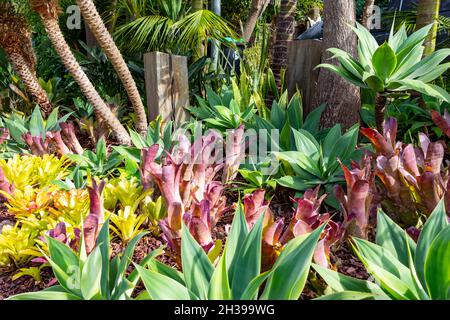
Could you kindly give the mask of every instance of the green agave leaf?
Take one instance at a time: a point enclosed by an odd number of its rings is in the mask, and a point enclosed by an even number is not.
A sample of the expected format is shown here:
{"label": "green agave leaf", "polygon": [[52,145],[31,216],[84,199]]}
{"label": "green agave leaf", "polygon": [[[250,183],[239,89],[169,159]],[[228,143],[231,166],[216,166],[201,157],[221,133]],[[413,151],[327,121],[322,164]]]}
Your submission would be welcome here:
{"label": "green agave leaf", "polygon": [[261,286],[267,279],[271,274],[271,271],[267,271],[252,279],[243,293],[241,297],[241,300],[256,300],[257,298],[259,289]]}
{"label": "green agave leaf", "polygon": [[148,268],[151,270],[163,275],[167,276],[185,286],[184,275],[180,272],[174,268],[171,267],[153,258],[148,262]]}
{"label": "green agave leaf", "polygon": [[384,92],[385,88],[382,78],[381,80],[377,75],[373,75],[368,73],[364,73],[363,77],[363,81],[367,84],[368,88],[376,92]]}
{"label": "green agave leaf", "polygon": [[298,130],[302,128],[303,124],[303,109],[300,92],[296,92],[293,97],[292,97],[287,109],[287,113],[289,121],[290,124],[293,129],[297,129]]}
{"label": "green agave leaf", "polygon": [[241,200],[239,198],[230,231],[226,244],[225,250],[227,251],[227,259],[226,257],[227,270],[229,270],[230,282],[234,281],[233,280],[234,270],[236,266],[236,262],[241,245],[245,240],[249,232],[247,226]]}
{"label": "green agave leaf", "polygon": [[80,282],[82,295],[85,300],[98,299],[101,297],[101,288],[102,266],[102,257],[101,252],[99,247],[97,246],[89,255],[82,269]]}
{"label": "green agave leaf", "polygon": [[[322,152],[324,156],[324,162],[326,163],[330,154],[331,154],[333,149],[335,148],[337,143],[339,139],[342,135],[341,126],[342,125],[338,124],[336,125],[330,129],[322,143]],[[336,158],[332,160],[336,161]]]}
{"label": "green agave leaf", "polygon": [[441,300],[450,299],[450,269],[449,265],[450,261],[450,225],[441,230],[430,246],[426,258],[424,271],[428,290],[432,299],[437,299]]}
{"label": "green agave leaf", "polygon": [[226,249],[225,249],[213,274],[211,280],[209,287],[208,295],[208,299],[213,300],[230,300],[232,297],[231,289],[229,284],[229,280],[227,268],[226,263]]}
{"label": "green agave leaf", "polygon": [[445,63],[434,68],[430,71],[424,75],[417,78],[417,80],[427,83],[432,81],[436,79],[446,72],[450,67],[450,63]]}
{"label": "green agave leaf", "polygon": [[409,263],[408,254],[408,249],[405,245],[405,241],[407,239],[413,258],[415,254],[416,245],[413,239],[406,234],[406,239],[404,230],[400,227],[391,219],[380,209],[377,216],[377,222],[376,243],[382,247],[386,249],[397,259],[403,264],[408,267]]}
{"label": "green agave leaf", "polygon": [[402,24],[398,31],[397,31],[394,36],[394,29],[395,23],[392,23],[391,31],[390,34],[388,42],[391,48],[397,53],[398,48],[402,45],[407,38],[407,34],[406,30],[405,23]]}
{"label": "green agave leaf", "polygon": [[38,106],[36,106],[31,116],[29,124],[29,131],[32,136],[36,136],[40,137],[45,140],[46,134],[44,122],[40,109]]}
{"label": "green agave leaf", "polygon": [[196,300],[195,294],[189,291],[186,287],[182,285],[178,282],[164,275],[158,274],[156,271],[148,270],[138,265],[135,265],[147,291],[152,300]]}
{"label": "green agave leaf", "polygon": [[312,181],[308,181],[296,176],[284,176],[284,177],[277,179],[276,180],[277,183],[282,186],[296,190],[300,191],[304,191],[318,184],[316,182]]}
{"label": "green agave leaf", "polygon": [[261,262],[261,251],[262,231],[264,215],[262,213],[258,220],[243,242],[240,244],[240,248],[234,253],[237,255],[235,261],[233,261],[232,276],[231,286],[232,290],[233,299],[241,299],[243,293],[252,279],[260,274]]}
{"label": "green agave leaf", "polygon": [[361,78],[364,71],[364,68],[348,53],[340,49],[336,48],[329,48],[331,49],[326,50],[330,52],[334,55],[330,59],[336,58],[338,59],[342,67],[343,67],[350,73],[357,78]]}
{"label": "green agave leaf", "polygon": [[309,113],[306,118],[303,125],[302,129],[309,132],[313,134],[317,133],[319,129],[320,121],[322,114],[326,108],[326,104],[322,104]]}
{"label": "green agave leaf", "polygon": [[[382,283],[381,287],[393,294],[401,294],[396,296],[397,299],[401,296],[404,298],[408,297],[413,299],[416,295],[410,291],[415,289],[414,283],[409,268],[404,265],[393,256],[388,250],[368,241],[356,238],[352,238],[355,246],[356,246],[355,251],[356,253],[367,269],[380,283]],[[409,290],[404,290],[406,286]]]}
{"label": "green agave leaf", "polygon": [[389,78],[396,68],[397,64],[397,58],[393,49],[389,46],[386,42],[378,48],[374,53],[372,57],[372,63],[376,73],[385,84]]}
{"label": "green agave leaf", "polygon": [[192,236],[185,224],[183,222],[182,226],[181,255],[184,276],[186,287],[201,299],[207,299],[208,295],[208,289],[211,278],[214,271],[214,268],[203,249]]}
{"label": "green agave leaf", "polygon": [[349,82],[359,87],[363,88],[367,88],[367,85],[358,78],[353,75],[345,69],[343,67],[337,66],[330,64],[328,64],[324,63],[326,64],[321,64],[315,67],[315,69],[320,68],[324,68],[332,72],[333,72],[342,77]]}
{"label": "green agave leaf", "polygon": [[[110,255],[110,251],[109,247],[110,243],[109,224],[109,217],[104,223],[99,233],[97,240],[97,246],[99,249],[102,257],[101,264],[101,290],[102,296],[106,299],[110,299],[109,276],[110,272],[109,268],[110,264],[109,261]],[[85,248],[84,242],[82,248]],[[111,281],[112,281],[116,278],[112,278]],[[83,259],[85,261],[87,260]]]}
{"label": "green agave leaf", "polygon": [[329,285],[333,291],[340,292],[346,292],[346,291],[367,293],[372,295],[379,299],[390,299],[378,285],[366,280],[362,280],[341,274],[335,271],[328,269],[316,264],[312,264],[312,266],[315,270],[325,281]]}
{"label": "green agave leaf", "polygon": [[370,300],[374,299],[374,295],[366,292],[348,291],[343,291],[335,293],[326,295],[313,299],[314,300],[365,300],[370,299]]}
{"label": "green agave leaf", "polygon": [[146,142],[140,134],[133,130],[129,130],[129,133],[132,141],[134,145],[135,146],[140,149],[144,148],[149,147],[148,143]]}
{"label": "green agave leaf", "polygon": [[[76,285],[80,279],[79,268],[79,259],[69,247],[62,243],[50,237],[46,237],[48,245],[50,255],[49,262],[51,265],[57,279],[61,286],[62,286],[67,290],[77,295],[81,295],[80,288],[69,288],[73,285]],[[76,281],[74,283],[68,281]],[[70,271],[70,274],[66,273]]]}
{"label": "green agave leaf", "polygon": [[429,73],[433,71],[436,67],[450,55],[450,49],[442,49],[436,51],[423,59],[418,63],[411,68],[411,72],[406,77],[410,79],[413,79],[424,76]]}
{"label": "green agave leaf", "polygon": [[[374,277],[379,282],[381,287],[387,292],[395,299],[400,300],[415,300],[420,299],[411,291],[411,287],[406,283],[396,276],[382,268],[374,264],[365,264],[367,269]],[[362,258],[363,264],[364,262]]]}
{"label": "green agave leaf", "polygon": [[433,241],[442,230],[447,227],[448,223],[447,218],[445,207],[444,198],[438,204],[429,217],[426,222],[421,232],[417,243],[415,261],[415,267],[417,271],[418,276],[424,288],[428,288],[425,279],[425,264],[428,251]]}
{"label": "green agave leaf", "polygon": [[68,292],[51,291],[47,291],[43,290],[44,291],[26,293],[20,294],[7,298],[6,300],[82,300],[81,298]]}
{"label": "green agave leaf", "polygon": [[450,94],[440,87],[432,84],[427,84],[423,82],[418,80],[405,79],[403,80],[399,80],[395,81],[402,86],[394,90],[397,91],[414,90],[432,97],[438,98],[450,103]]}
{"label": "green agave leaf", "polygon": [[422,300],[429,300],[429,296],[428,295],[425,291],[418,277],[416,270],[414,266],[414,262],[408,239],[408,235],[406,231],[404,231],[404,239],[405,245],[407,249],[408,259],[408,264],[410,271],[411,277],[412,277],[415,289],[418,294],[419,298]]}
{"label": "green agave leaf", "polygon": [[271,122],[274,126],[280,130],[282,129],[285,123],[286,117],[285,112],[279,105],[275,100],[272,105],[270,117]]}
{"label": "green agave leaf", "polygon": [[415,32],[406,39],[400,46],[396,52],[397,52],[397,61],[400,62],[403,60],[410,50],[417,46],[421,46],[429,33],[433,25],[434,24],[430,24],[430,25],[424,27]]}
{"label": "green agave leaf", "polygon": [[309,235],[306,239],[292,240],[295,245],[291,246],[286,253],[283,251],[272,269],[273,270],[267,281],[263,294],[261,295],[261,299],[278,300],[294,300],[298,299],[306,282],[310,267],[311,262],[315,248],[321,234],[325,227],[325,223]]}

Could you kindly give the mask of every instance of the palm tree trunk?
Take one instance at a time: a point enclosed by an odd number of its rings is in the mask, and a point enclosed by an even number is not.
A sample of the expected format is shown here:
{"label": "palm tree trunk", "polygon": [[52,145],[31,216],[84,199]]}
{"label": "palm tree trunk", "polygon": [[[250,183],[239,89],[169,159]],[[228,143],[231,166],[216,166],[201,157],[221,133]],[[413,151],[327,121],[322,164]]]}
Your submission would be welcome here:
{"label": "palm tree trunk", "polygon": [[297,2],[297,0],[281,0],[281,5],[279,14],[277,18],[276,31],[276,38],[275,43],[273,48],[273,52],[271,64],[271,68],[274,74],[275,79],[278,87],[282,86],[281,85],[281,70],[285,68],[287,64],[287,60],[288,42],[293,39],[295,28],[295,13]]}
{"label": "palm tree trunk", "polygon": [[438,26],[437,20],[438,20],[440,8],[440,0],[419,0],[417,10],[416,30],[433,23],[434,24],[429,34],[424,43],[425,48],[424,52],[424,56],[428,56],[435,51]]}
{"label": "palm tree trunk", "polygon": [[254,30],[258,20],[261,15],[265,10],[270,2],[270,0],[252,0],[251,8],[249,14],[249,16],[244,25],[243,30],[243,37],[246,42],[250,41]]}
{"label": "palm tree trunk", "polygon": [[106,123],[116,137],[119,143],[127,145],[131,145],[131,140],[129,134],[120,122],[100,96],[91,82],[80,66],[73,54],[70,48],[66,42],[56,19],[45,19],[44,16],[42,20],[49,37],[54,47],[66,68],[73,77],[80,87],[81,90],[98,114]]}
{"label": "palm tree trunk", "polygon": [[371,25],[371,21],[369,21],[369,19],[372,15],[373,9],[374,3],[375,5],[375,0],[365,0],[364,8],[363,10],[361,22],[363,26],[370,30]]}
{"label": "palm tree trunk", "polygon": [[85,22],[105,52],[107,56],[117,73],[123,84],[132,104],[137,117],[136,124],[137,131],[141,134],[145,134],[147,129],[147,119],[145,109],[135,82],[120,52],[110,34],[104,24],[92,0],[77,0],[77,3],[85,20]]}
{"label": "palm tree trunk", "polygon": [[377,129],[380,134],[383,134],[384,130],[384,113],[387,100],[387,96],[377,93],[375,100],[375,115],[376,125]]}
{"label": "palm tree trunk", "polygon": [[14,50],[10,50],[6,49],[7,54],[15,71],[20,78],[24,84],[27,90],[38,104],[43,114],[47,115],[51,112],[53,108],[51,103],[46,92],[39,83],[35,73],[30,67],[27,63],[23,56]]}
{"label": "palm tree trunk", "polygon": [[[323,68],[319,73],[317,84],[313,101],[313,106],[318,106],[325,103],[327,107],[321,119],[321,128],[330,128],[339,122],[343,127],[348,128],[359,122],[360,96],[360,92],[359,88],[349,83],[341,77]],[[355,24],[356,17],[354,0],[325,0],[323,17],[324,23],[323,52],[322,61],[327,61],[332,55],[325,50],[333,47],[349,52],[352,56],[356,56],[357,52],[357,37],[349,26]],[[335,58],[331,63],[338,64]]]}

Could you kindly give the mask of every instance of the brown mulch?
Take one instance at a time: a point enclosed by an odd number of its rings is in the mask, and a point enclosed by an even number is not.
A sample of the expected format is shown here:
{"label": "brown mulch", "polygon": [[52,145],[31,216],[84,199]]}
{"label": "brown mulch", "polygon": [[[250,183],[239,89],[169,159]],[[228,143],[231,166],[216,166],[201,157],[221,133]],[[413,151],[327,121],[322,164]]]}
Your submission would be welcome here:
{"label": "brown mulch", "polygon": [[[35,281],[32,277],[28,276],[23,276],[13,281],[12,278],[17,272],[17,270],[12,270],[8,271],[4,270],[0,270],[0,301],[14,295],[27,292],[34,292],[42,290],[50,286],[52,281],[54,277],[52,270],[49,268],[43,268],[41,271],[41,275],[42,281],[40,282]],[[38,266],[38,264],[31,262],[24,267]]]}

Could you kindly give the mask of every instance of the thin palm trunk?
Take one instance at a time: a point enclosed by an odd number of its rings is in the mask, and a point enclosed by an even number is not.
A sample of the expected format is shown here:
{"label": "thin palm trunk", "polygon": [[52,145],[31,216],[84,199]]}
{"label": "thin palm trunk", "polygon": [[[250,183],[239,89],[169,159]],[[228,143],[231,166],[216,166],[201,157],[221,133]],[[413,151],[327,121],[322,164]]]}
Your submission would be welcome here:
{"label": "thin palm trunk", "polygon": [[433,23],[434,25],[424,43],[425,48],[424,52],[424,56],[427,56],[431,54],[435,51],[436,43],[436,39],[438,28],[438,21],[440,6],[440,0],[419,0],[417,9],[417,13],[416,28],[419,29],[425,26]]}
{"label": "thin palm trunk", "polygon": [[96,111],[96,112],[106,123],[116,137],[119,143],[127,145],[131,145],[131,140],[129,134],[120,122],[114,115],[106,103],[102,99],[89,79],[82,69],[65,40],[58,23],[57,19],[49,19],[43,16],[42,18],[45,28],[54,47],[66,68],[73,77],[80,87],[81,90]]}
{"label": "thin palm trunk", "polygon": [[243,37],[245,41],[249,42],[251,39],[253,32],[258,21],[258,20],[267,7],[270,2],[270,0],[252,0],[251,8],[249,14],[249,16],[244,25],[243,30]]}
{"label": "thin palm trunk", "polygon": [[15,72],[20,78],[24,84],[28,93],[32,96],[34,101],[39,105],[43,114],[49,114],[52,110],[52,105],[46,92],[41,86],[37,78],[35,68],[36,64],[36,60],[32,44],[31,33],[30,28],[22,14],[18,13],[9,3],[0,4],[0,45],[5,51],[12,65]]}
{"label": "thin palm trunk", "polygon": [[21,54],[14,50],[8,50],[7,48],[6,52],[14,69],[16,73],[20,78],[24,84],[27,90],[39,106],[43,114],[50,114],[53,108],[51,103],[45,90],[40,85],[35,73],[27,63],[27,62]]}
{"label": "thin palm trunk", "polygon": [[276,34],[275,45],[274,43],[271,65],[278,88],[281,86],[281,70],[285,68],[287,64],[287,60],[288,42],[292,40],[294,36],[295,26],[295,13],[297,2],[297,0],[281,0],[280,12],[277,18],[276,30]]}
{"label": "thin palm trunk", "polygon": [[364,8],[363,10],[361,22],[366,28],[370,30],[371,25],[371,21],[369,19],[372,15],[373,9],[374,3],[375,5],[375,0],[365,0]]}
{"label": "thin palm trunk", "polygon": [[103,22],[92,0],[77,0],[78,5],[84,18],[86,23],[102,48],[116,71],[124,86],[136,114],[136,129],[141,134],[145,134],[147,129],[147,119],[144,105],[135,82],[119,50]]}

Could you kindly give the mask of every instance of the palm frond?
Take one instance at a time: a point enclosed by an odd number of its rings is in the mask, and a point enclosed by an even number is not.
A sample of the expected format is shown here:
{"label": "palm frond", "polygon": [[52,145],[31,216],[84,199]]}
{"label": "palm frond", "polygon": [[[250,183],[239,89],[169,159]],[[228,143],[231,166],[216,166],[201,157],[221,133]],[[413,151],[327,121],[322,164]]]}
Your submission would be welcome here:
{"label": "palm frond", "polygon": [[208,10],[201,10],[192,13],[174,24],[174,37],[180,49],[186,50],[196,48],[201,40],[206,40],[204,41],[213,40],[223,41],[223,37],[236,37],[237,35],[223,18]]}

